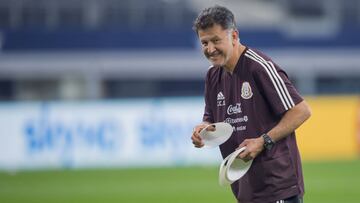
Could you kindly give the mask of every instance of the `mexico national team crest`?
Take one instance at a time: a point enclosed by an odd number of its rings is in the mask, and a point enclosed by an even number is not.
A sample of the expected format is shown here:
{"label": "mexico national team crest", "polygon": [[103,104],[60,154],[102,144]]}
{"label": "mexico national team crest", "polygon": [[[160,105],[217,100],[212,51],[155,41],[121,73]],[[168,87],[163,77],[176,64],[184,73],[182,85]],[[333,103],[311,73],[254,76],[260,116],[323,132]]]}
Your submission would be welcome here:
{"label": "mexico national team crest", "polygon": [[251,87],[249,83],[250,82],[243,82],[241,90],[241,97],[244,99],[250,99],[253,95]]}

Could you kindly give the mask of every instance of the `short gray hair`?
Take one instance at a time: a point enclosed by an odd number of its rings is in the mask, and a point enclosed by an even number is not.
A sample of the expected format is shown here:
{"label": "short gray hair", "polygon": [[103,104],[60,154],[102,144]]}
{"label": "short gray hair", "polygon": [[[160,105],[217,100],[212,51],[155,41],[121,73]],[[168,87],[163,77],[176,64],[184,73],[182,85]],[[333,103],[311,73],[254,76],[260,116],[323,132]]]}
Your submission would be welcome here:
{"label": "short gray hair", "polygon": [[207,8],[200,12],[200,13],[194,22],[193,27],[193,29],[197,34],[199,30],[203,30],[211,27],[215,25],[216,24],[220,25],[223,29],[236,29],[236,25],[233,13],[228,9],[225,7],[217,5],[215,5],[215,6]]}

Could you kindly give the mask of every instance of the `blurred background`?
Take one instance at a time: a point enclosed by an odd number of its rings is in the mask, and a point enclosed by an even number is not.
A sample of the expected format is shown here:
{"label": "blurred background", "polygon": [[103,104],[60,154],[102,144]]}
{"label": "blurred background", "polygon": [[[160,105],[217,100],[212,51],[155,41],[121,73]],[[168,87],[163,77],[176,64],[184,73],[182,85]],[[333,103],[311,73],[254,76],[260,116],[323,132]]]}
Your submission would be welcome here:
{"label": "blurred background", "polygon": [[217,183],[218,166],[221,161],[218,149],[193,149],[190,138],[193,126],[201,121],[204,104],[203,100],[204,78],[209,64],[201,52],[197,36],[192,30],[192,23],[201,9],[217,4],[226,6],[235,13],[242,44],[262,51],[268,55],[287,72],[291,80],[312,107],[313,117],[298,130],[298,142],[304,163],[305,184],[307,189],[306,202],[360,202],[357,194],[360,188],[360,73],[360,0],[352,0],[171,0],[0,0],[0,202],[7,202],[185,202],[235,202],[229,188],[220,188]]}

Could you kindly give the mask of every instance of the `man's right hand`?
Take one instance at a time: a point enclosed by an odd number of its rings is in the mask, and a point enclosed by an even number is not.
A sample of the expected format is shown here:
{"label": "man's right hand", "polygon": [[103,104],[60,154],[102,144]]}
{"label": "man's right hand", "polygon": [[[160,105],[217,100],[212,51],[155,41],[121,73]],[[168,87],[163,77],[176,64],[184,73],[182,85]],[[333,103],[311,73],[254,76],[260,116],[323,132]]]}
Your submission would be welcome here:
{"label": "man's right hand", "polygon": [[200,148],[204,146],[204,142],[203,144],[201,137],[200,136],[201,129],[202,131],[206,126],[208,128],[205,130],[210,131],[215,131],[215,126],[211,125],[210,126],[209,125],[209,123],[203,123],[194,127],[191,139],[192,139],[192,142],[196,148]]}

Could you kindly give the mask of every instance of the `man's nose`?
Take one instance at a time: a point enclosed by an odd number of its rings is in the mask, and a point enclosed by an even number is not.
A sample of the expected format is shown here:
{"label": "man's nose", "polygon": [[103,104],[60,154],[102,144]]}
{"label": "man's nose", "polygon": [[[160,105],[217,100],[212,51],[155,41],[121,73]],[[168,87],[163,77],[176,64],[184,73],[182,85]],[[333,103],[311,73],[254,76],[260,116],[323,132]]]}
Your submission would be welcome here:
{"label": "man's nose", "polygon": [[213,43],[209,43],[207,48],[208,50],[207,49],[208,53],[212,53],[216,50],[214,44]]}

